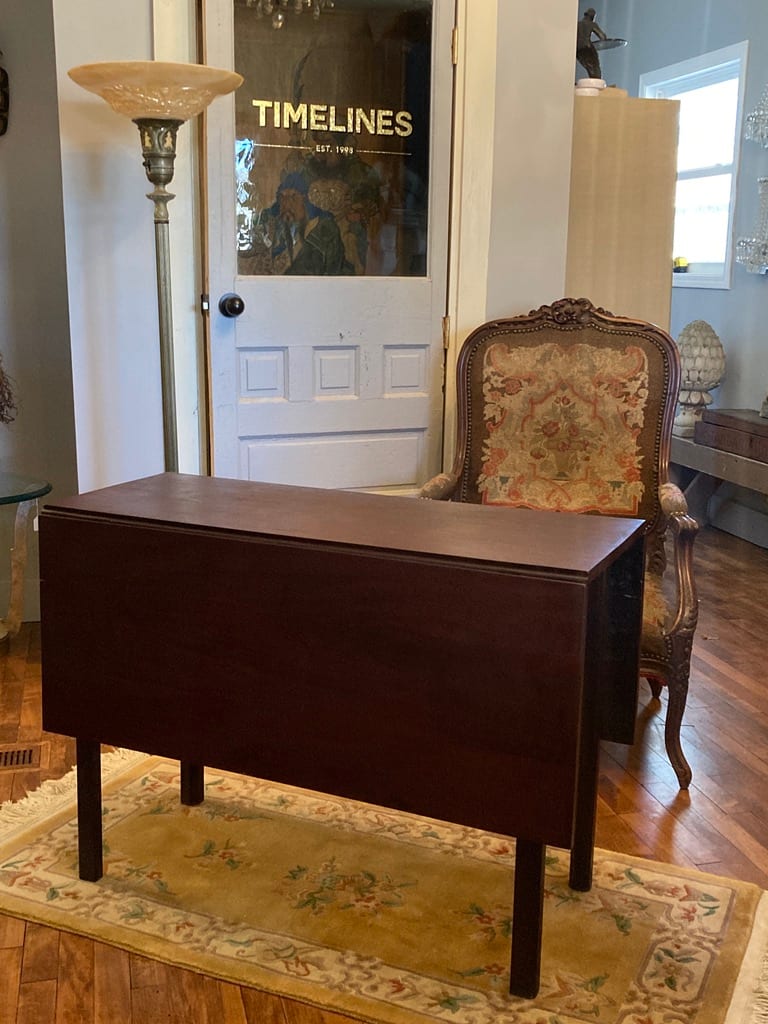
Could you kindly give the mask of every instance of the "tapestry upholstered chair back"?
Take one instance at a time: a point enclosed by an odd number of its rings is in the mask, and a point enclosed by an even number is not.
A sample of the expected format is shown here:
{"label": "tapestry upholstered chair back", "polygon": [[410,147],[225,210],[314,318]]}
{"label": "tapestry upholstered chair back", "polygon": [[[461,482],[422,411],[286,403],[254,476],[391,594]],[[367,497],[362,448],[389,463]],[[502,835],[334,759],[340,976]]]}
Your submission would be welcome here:
{"label": "tapestry upholstered chair back", "polygon": [[[679,353],[669,334],[647,323],[615,316],[583,299],[564,299],[527,314],[483,324],[466,339],[457,364],[458,434],[453,472],[438,475],[420,490],[424,498],[567,512],[631,517],[646,520],[646,564],[640,674],[648,679],[655,698],[667,684],[666,749],[682,789],[688,787],[692,773],[681,749],[680,730],[687,697],[692,642],[698,610],[691,558],[697,523],[688,515],[685,497],[668,478],[671,431],[680,378]],[[667,535],[672,553],[667,573]]]}

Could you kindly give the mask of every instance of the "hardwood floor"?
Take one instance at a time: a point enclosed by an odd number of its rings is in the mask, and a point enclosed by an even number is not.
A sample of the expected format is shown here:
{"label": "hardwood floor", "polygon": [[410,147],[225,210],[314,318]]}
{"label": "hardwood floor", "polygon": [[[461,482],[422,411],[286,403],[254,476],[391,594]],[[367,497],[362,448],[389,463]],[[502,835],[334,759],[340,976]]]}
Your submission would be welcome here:
{"label": "hardwood floor", "polygon": [[[697,539],[696,564],[701,606],[682,745],[694,769],[691,791],[681,794],[663,748],[664,703],[653,700],[645,683],[641,683],[636,744],[631,748],[606,744],[602,753],[597,838],[600,847],[750,880],[768,890],[768,683],[765,666],[765,638],[768,634],[768,552],[708,527]],[[350,1024],[348,1018],[174,968],[88,940],[0,915],[0,1023],[8,1024],[270,1024]],[[39,626],[26,624],[0,660],[0,749],[42,742],[40,766],[0,767],[0,801],[16,800],[48,778],[61,776],[74,762],[73,741],[41,732]]]}

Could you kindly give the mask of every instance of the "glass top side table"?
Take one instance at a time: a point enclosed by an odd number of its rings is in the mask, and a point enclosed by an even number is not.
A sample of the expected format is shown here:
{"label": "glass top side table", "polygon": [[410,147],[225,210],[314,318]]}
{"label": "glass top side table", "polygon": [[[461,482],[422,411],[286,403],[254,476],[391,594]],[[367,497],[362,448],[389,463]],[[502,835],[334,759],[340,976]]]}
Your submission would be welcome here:
{"label": "glass top side table", "polygon": [[39,498],[50,492],[51,486],[48,482],[18,474],[0,472],[0,505],[16,505],[13,545],[11,552],[11,575],[8,611],[4,619],[0,617],[0,646],[18,633],[21,623],[23,603],[24,576],[27,558],[27,541],[29,517]]}

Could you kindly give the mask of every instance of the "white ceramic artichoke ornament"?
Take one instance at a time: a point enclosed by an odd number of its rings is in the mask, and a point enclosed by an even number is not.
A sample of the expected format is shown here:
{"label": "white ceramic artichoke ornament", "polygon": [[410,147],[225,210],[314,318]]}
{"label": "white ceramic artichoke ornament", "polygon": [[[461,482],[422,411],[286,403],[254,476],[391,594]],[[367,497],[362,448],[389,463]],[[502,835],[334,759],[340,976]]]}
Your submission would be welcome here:
{"label": "white ceramic artichoke ornament", "polygon": [[680,352],[682,372],[677,411],[674,421],[673,433],[679,436],[692,437],[696,423],[713,400],[711,392],[724,380],[726,360],[724,349],[720,339],[710,324],[702,320],[696,320],[684,327],[678,336],[677,343]]}

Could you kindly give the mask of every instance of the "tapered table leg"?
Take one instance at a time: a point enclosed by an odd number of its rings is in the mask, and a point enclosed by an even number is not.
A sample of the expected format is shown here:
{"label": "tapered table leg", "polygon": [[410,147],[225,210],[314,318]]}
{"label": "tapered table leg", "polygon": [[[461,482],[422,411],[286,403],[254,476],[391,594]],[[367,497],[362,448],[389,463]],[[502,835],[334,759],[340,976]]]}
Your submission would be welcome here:
{"label": "tapered table leg", "polygon": [[182,804],[192,806],[202,803],[204,799],[204,766],[186,761],[180,761],[180,799]]}
{"label": "tapered table leg", "polygon": [[515,871],[510,978],[510,994],[531,999],[539,993],[540,971],[543,913],[545,844],[522,839],[516,839]]}
{"label": "tapered table leg", "polygon": [[101,759],[99,742],[77,738],[76,742],[79,876],[83,880],[96,881],[103,876],[102,826]]}
{"label": "tapered table leg", "polygon": [[582,743],[575,813],[574,840],[571,852],[569,882],[570,887],[575,890],[585,892],[590,890],[592,885],[595,828],[599,772],[599,741],[596,731],[588,729],[585,724],[585,734]]}

